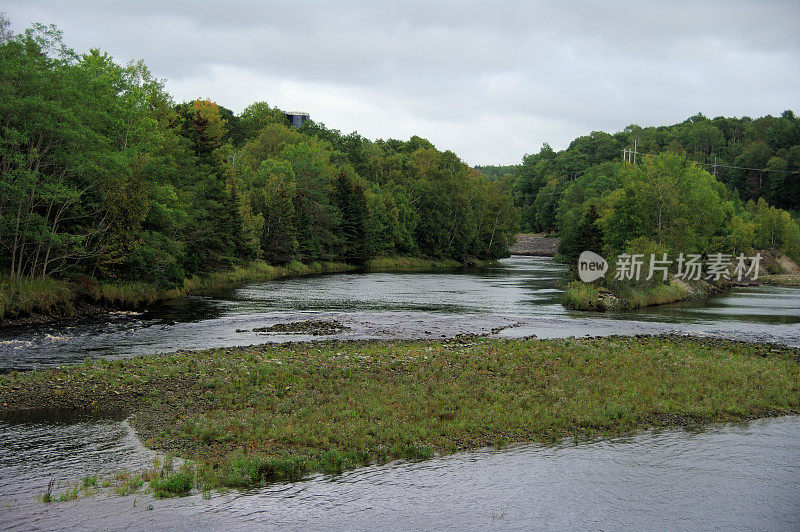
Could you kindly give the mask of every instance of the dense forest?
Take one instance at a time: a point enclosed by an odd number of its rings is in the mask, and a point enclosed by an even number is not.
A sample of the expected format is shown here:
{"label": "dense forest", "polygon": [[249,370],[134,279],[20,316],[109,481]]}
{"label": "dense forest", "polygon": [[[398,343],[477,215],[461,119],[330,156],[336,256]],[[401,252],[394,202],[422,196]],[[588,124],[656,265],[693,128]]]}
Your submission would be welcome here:
{"label": "dense forest", "polygon": [[359,264],[373,257],[398,255],[456,259],[504,257],[518,226],[518,214],[509,194],[448,151],[439,151],[425,139],[371,141],[354,132],[346,135],[311,121],[293,129],[282,111],[258,101],[237,114],[207,98],[176,104],[142,62],[121,65],[98,49],[79,55],[65,46],[56,27],[35,25],[23,34],[0,36],[0,267],[6,280],[85,276],[102,280],[144,280],[167,288],[180,287],[188,276],[227,269],[257,259],[271,263],[337,261]]}
{"label": "dense forest", "polygon": [[557,152],[545,144],[537,154],[526,155],[520,165],[478,167],[482,172],[511,194],[521,214],[522,230],[560,233],[562,255],[572,261],[582,249],[591,249],[611,255],[627,251],[670,251],[704,253],[774,249],[800,258],[800,229],[789,211],[797,213],[800,208],[800,120],[789,110],[779,117],[706,119],[701,113],[673,126],[643,128],[633,125],[618,133],[595,132],[574,140],[567,149]]}

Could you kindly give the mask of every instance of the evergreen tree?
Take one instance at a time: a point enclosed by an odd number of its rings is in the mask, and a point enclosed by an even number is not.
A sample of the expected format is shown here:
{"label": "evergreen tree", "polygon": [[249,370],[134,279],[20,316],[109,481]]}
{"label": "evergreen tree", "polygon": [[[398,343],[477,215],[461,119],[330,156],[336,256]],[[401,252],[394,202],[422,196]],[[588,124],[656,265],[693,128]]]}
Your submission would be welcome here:
{"label": "evergreen tree", "polygon": [[577,252],[590,251],[600,254],[603,249],[603,235],[602,230],[597,223],[599,216],[595,205],[591,204],[576,230],[575,241],[575,247]]}
{"label": "evergreen tree", "polygon": [[366,245],[366,224],[368,216],[367,204],[363,187],[344,171],[341,171],[335,183],[334,192],[334,201],[342,216],[342,222],[340,228],[342,247],[342,258],[347,262],[354,264],[362,263],[367,260]]}

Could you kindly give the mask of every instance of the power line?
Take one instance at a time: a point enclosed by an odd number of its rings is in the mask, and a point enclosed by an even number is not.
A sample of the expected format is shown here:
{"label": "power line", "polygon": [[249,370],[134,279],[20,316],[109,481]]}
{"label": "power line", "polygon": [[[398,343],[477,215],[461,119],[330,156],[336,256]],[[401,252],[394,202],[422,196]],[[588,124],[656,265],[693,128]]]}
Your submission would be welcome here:
{"label": "power line", "polygon": [[737,169],[757,171],[768,172],[779,172],[797,174],[795,173],[800,173],[800,171],[795,171],[772,169],[766,169],[747,167],[743,167],[730,165],[726,165],[713,163],[697,163],[699,164],[707,166],[728,168]]}
{"label": "power line", "polygon": [[[762,168],[744,167],[732,165],[718,164],[715,157],[715,163],[704,163],[697,161],[692,161],[701,165],[713,167],[715,177],[716,175],[716,168],[724,168],[745,170],[767,172],[779,172],[789,174],[800,174],[800,170],[790,170],[768,169]],[[654,154],[646,153],[644,154],[637,152],[634,144],[634,149],[623,149],[623,160],[630,162],[635,162],[637,154],[638,155],[654,156]]]}

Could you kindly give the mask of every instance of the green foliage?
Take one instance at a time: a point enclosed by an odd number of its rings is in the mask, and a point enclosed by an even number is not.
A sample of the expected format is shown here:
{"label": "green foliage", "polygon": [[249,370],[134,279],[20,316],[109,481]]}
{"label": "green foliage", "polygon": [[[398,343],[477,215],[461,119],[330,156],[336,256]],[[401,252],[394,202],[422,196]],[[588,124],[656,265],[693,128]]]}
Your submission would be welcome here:
{"label": "green foliage", "polygon": [[190,492],[194,484],[194,472],[188,468],[169,475],[157,476],[151,479],[149,485],[153,492],[155,498],[166,498],[176,496],[185,495]]}
{"label": "green foliage", "polygon": [[53,279],[13,280],[6,278],[0,277],[0,317],[15,317],[20,315],[41,314],[71,314],[74,306],[74,294],[67,282]]}
{"label": "green foliage", "polygon": [[687,162],[683,156],[665,153],[657,156],[646,158],[642,164],[621,167],[622,187],[610,196],[602,223],[607,244],[616,252],[624,249],[628,241],[641,237],[647,237],[673,251],[708,253],[714,251],[714,237],[725,237],[727,226],[733,206],[724,200],[725,188],[709,174],[695,164]]}
{"label": "green foliage", "polygon": [[350,175],[342,171],[334,183],[333,199],[341,214],[340,232],[342,249],[341,256],[347,263],[360,264],[367,260],[366,239],[366,225],[368,218],[367,203],[363,187]]}
{"label": "green foliage", "polygon": [[284,112],[279,109],[271,107],[265,102],[255,102],[244,109],[240,116],[241,127],[244,138],[254,138],[267,126],[273,124],[288,126],[289,123]]}
{"label": "green foliage", "polygon": [[565,231],[562,235],[560,243],[560,254],[572,262],[576,260],[581,252],[586,251],[591,251],[598,254],[603,253],[604,238],[603,231],[599,224],[599,216],[595,204],[590,204],[586,212],[573,231]]}
{"label": "green foliage", "polygon": [[[9,281],[81,275],[116,284],[147,282],[162,290],[182,290],[189,277],[237,268],[258,257],[278,265],[298,261],[346,261],[360,264],[376,256],[399,254],[461,260],[504,257],[518,224],[509,193],[470,169],[452,152],[440,152],[426,139],[371,141],[354,132],[347,135],[308,120],[300,129],[291,128],[283,111],[258,101],[238,115],[213,101],[200,99],[175,105],[160,80],[154,79],[142,61],[120,66],[107,54],[94,49],[81,56],[63,46],[58,29],[34,24],[25,34],[0,41],[0,171],[0,267]],[[25,309],[25,302],[13,303],[5,292],[0,304]]]}
{"label": "green foliage", "polygon": [[287,162],[268,160],[263,162],[255,179],[251,197],[253,210],[261,219],[260,249],[262,258],[268,262],[282,264],[293,260],[297,255],[298,248],[294,201],[296,194],[293,171]]}
{"label": "green foliage", "polygon": [[759,249],[777,250],[785,253],[795,260],[800,259],[800,228],[787,212],[768,205],[761,197],[756,204],[748,203],[748,211],[751,215],[754,228],[752,235],[754,240],[754,245]]}
{"label": "green foliage", "polygon": [[605,304],[601,298],[598,288],[592,285],[578,281],[573,281],[566,286],[562,301],[563,305],[568,309],[581,310],[605,310]]}
{"label": "green foliage", "polygon": [[[670,250],[711,252],[719,250],[746,252],[756,247],[777,249],[791,255],[800,246],[795,235],[797,223],[778,209],[800,210],[800,120],[789,110],[779,117],[767,116],[758,119],[717,117],[713,119],[698,114],[677,125],[645,128],[632,125],[613,135],[597,132],[575,139],[566,150],[555,152],[546,143],[537,154],[526,155],[520,165],[507,167],[485,167],[481,169],[491,179],[508,184],[522,218],[522,229],[530,231],[559,231],[562,239],[562,254],[572,260],[576,252],[576,231],[590,204],[595,205],[600,215],[606,250],[615,253],[625,248],[627,241],[643,236],[667,246]],[[742,203],[761,198],[774,206],[776,211],[744,209]],[[622,150],[632,150],[635,146],[638,153],[634,164],[622,162]]]}

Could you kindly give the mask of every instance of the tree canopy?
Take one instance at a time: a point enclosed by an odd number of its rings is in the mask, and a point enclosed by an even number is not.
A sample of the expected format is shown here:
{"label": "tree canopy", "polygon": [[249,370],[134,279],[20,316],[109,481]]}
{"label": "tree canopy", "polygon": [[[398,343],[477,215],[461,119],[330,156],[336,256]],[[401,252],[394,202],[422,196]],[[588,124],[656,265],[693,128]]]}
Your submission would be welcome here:
{"label": "tree canopy", "polygon": [[167,287],[180,286],[188,275],[231,267],[257,258],[270,262],[335,260],[361,263],[375,256],[397,254],[458,259],[504,257],[517,227],[517,214],[510,195],[448,151],[439,151],[426,139],[370,141],[355,132],[347,134],[308,120],[300,129],[291,128],[284,112],[264,102],[255,102],[238,114],[207,98],[176,104],[141,61],[119,66],[109,55],[96,49],[80,55],[62,45],[61,32],[52,26],[35,25],[19,36],[0,28],[0,268],[8,278],[87,275],[102,279],[147,280]]}
{"label": "tree canopy", "polygon": [[628,249],[631,242],[645,242],[673,251],[708,253],[725,250],[776,249],[800,259],[798,226],[790,212],[800,210],[800,121],[790,110],[778,117],[709,119],[700,113],[672,126],[642,128],[634,124],[615,134],[597,132],[575,139],[566,150],[556,152],[546,143],[537,154],[526,155],[519,165],[478,168],[491,180],[512,196],[521,216],[522,230],[560,233],[563,255],[572,261],[581,250],[579,243],[602,241],[602,250],[612,255]]}

